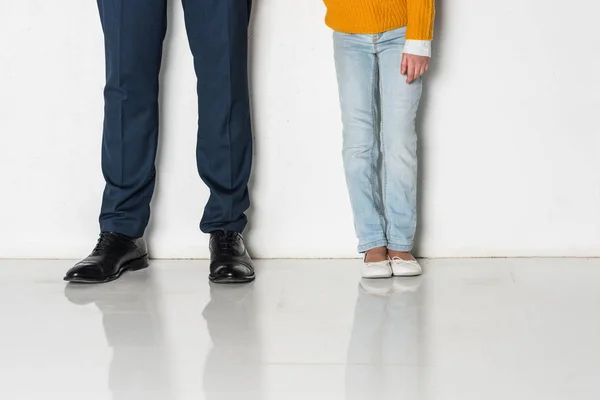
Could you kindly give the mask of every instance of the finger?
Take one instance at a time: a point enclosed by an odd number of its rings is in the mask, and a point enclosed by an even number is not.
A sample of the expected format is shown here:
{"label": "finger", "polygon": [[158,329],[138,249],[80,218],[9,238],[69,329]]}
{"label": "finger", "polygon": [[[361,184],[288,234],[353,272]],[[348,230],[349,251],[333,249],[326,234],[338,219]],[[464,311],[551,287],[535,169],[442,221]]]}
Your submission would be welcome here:
{"label": "finger", "polygon": [[426,64],[425,64],[421,66],[420,69],[420,75],[421,77],[425,74],[426,70]]}
{"label": "finger", "polygon": [[427,61],[425,65],[425,71],[428,71],[429,65],[429,61]]}
{"label": "finger", "polygon": [[418,69],[418,65],[416,63],[412,66],[411,71],[411,77],[412,75],[411,83],[415,81],[418,77],[418,73],[419,73]]}
{"label": "finger", "polygon": [[404,54],[402,55],[401,70],[401,74],[404,75],[407,73],[408,64],[406,55]]}
{"label": "finger", "polygon": [[407,79],[407,83],[411,83],[414,79],[414,60],[412,59],[408,59],[407,62],[407,73],[406,71]]}

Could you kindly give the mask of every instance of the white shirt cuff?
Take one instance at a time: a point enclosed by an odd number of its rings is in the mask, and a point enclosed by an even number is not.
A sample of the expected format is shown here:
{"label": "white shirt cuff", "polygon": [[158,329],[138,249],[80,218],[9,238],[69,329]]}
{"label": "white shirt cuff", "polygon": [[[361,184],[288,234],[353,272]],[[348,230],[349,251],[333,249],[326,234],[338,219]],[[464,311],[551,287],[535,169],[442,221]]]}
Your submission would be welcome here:
{"label": "white shirt cuff", "polygon": [[431,40],[406,40],[403,52],[409,54],[421,56],[431,57]]}

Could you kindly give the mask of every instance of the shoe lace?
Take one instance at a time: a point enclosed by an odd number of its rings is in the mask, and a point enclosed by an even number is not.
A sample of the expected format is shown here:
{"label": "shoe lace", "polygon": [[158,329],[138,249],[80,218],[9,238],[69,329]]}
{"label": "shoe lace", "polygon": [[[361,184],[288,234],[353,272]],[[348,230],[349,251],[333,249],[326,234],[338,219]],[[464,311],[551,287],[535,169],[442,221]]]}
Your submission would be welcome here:
{"label": "shoe lace", "polygon": [[110,234],[111,233],[101,233],[96,245],[94,249],[94,252],[101,252],[107,249],[114,241],[116,237],[115,236]]}
{"label": "shoe lace", "polygon": [[238,236],[235,232],[220,231],[217,236],[219,249],[222,253],[232,254],[234,251]]}

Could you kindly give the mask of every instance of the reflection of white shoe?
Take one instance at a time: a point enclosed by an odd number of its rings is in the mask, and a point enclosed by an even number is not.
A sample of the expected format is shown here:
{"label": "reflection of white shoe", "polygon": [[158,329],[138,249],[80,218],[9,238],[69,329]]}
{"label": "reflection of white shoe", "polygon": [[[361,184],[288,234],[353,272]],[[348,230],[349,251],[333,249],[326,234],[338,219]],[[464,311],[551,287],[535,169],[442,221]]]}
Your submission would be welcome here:
{"label": "reflection of white shoe", "polygon": [[416,260],[403,260],[398,257],[393,257],[391,260],[391,265],[394,276],[417,276],[422,274],[422,268]]}
{"label": "reflection of white shoe", "polygon": [[392,279],[362,279],[360,282],[360,287],[363,291],[373,295],[382,296],[386,296],[392,293]]}
{"label": "reflection of white shoe", "polygon": [[389,260],[377,262],[364,262],[361,268],[361,273],[363,278],[367,278],[371,279],[378,278],[390,278],[392,275],[392,271]]}
{"label": "reflection of white shoe", "polygon": [[398,295],[417,292],[420,288],[424,277],[420,276],[414,277],[408,277],[393,279],[393,293]]}

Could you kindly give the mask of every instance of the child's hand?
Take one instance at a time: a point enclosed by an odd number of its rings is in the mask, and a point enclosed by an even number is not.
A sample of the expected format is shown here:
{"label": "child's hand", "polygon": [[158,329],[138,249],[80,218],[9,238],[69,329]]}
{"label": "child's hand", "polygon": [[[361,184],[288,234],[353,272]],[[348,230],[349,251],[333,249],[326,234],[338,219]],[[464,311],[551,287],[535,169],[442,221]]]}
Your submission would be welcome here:
{"label": "child's hand", "polygon": [[402,75],[407,75],[407,83],[411,83],[423,75],[428,70],[429,60],[431,58],[424,56],[420,56],[409,54],[404,53],[402,58],[401,71]]}

